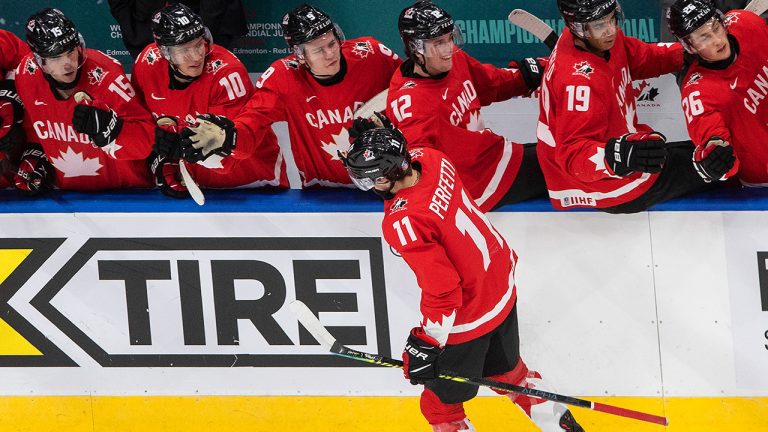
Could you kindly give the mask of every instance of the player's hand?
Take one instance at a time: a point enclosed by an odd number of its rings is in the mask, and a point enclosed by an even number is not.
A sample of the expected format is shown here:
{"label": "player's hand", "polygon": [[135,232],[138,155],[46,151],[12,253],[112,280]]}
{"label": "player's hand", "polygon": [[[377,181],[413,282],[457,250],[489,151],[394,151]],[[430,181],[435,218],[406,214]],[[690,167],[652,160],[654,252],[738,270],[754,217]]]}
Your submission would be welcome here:
{"label": "player's hand", "polygon": [[733,150],[729,143],[716,136],[712,136],[705,144],[699,145],[695,148],[693,155],[693,164],[697,172],[705,182],[719,181],[724,180],[733,175],[738,170],[737,160]]}
{"label": "player's hand", "polygon": [[158,121],[155,130],[155,139],[152,150],[159,155],[162,156],[173,159],[177,159],[181,158],[181,153],[179,128],[176,124],[176,120],[172,118],[161,117]]}
{"label": "player's hand", "polygon": [[12,80],[0,80],[0,151],[11,151],[23,142],[24,135],[22,125],[24,114],[23,105],[16,91]]}
{"label": "player's hand", "polygon": [[81,101],[75,106],[73,114],[72,123],[75,131],[88,135],[97,147],[103,147],[113,142],[119,134],[123,125],[123,120],[111,109],[102,102],[87,99]]}
{"label": "player's hand", "polygon": [[623,177],[637,171],[651,173],[657,173],[661,171],[666,160],[667,152],[665,137],[656,131],[651,133],[629,133],[617,138],[610,139],[605,147],[605,157],[606,165],[617,175]]}
{"label": "player's hand", "polygon": [[28,149],[23,152],[14,180],[15,187],[25,195],[30,196],[34,196],[39,195],[52,188],[53,168],[44,153],[42,146],[39,144],[30,144]]}
{"label": "player's hand", "polygon": [[545,68],[538,59],[532,57],[528,57],[510,63],[510,66],[518,68],[527,86],[531,90],[535,90],[540,86]]}
{"label": "player's hand", "polygon": [[353,124],[348,130],[350,143],[352,143],[364,132],[368,130],[379,128],[396,129],[386,115],[380,112],[375,112],[372,116],[368,118],[359,117],[353,120]]}
{"label": "player's hand", "polygon": [[181,176],[178,159],[171,159],[153,152],[148,160],[150,169],[155,179],[155,184],[164,195],[174,198],[181,199],[190,197],[188,190],[184,184]]}
{"label": "player's hand", "polygon": [[197,116],[198,121],[196,125],[184,128],[181,132],[181,152],[184,159],[193,163],[207,159],[210,155],[215,154],[224,157],[229,156],[236,147],[237,133],[234,123],[226,117],[210,114],[202,114]]}
{"label": "player's hand", "polygon": [[404,364],[403,369],[405,378],[409,380],[413,385],[422,384],[427,381],[438,377],[438,360],[444,349],[439,346],[439,342],[424,331],[422,327],[415,327],[411,331],[407,340],[402,356]]}

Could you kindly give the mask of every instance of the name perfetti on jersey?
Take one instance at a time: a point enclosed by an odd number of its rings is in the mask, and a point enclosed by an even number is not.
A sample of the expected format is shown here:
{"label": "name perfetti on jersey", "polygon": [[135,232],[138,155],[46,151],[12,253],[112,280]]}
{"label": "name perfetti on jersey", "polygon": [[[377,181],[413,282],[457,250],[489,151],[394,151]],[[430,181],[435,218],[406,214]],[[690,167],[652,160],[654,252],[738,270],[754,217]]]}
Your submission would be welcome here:
{"label": "name perfetti on jersey", "polygon": [[73,126],[62,122],[38,121],[34,121],[33,127],[40,140],[51,139],[68,142],[86,144],[90,144],[93,142],[88,135],[74,132]]}
{"label": "name perfetti on jersey", "polygon": [[458,126],[460,123],[464,114],[470,106],[471,102],[477,99],[477,93],[471,80],[466,80],[462,83],[464,89],[454,102],[451,104],[453,109],[450,115],[450,121],[453,126]]}
{"label": "name perfetti on jersey", "polygon": [[321,129],[330,124],[344,124],[348,122],[352,122],[354,119],[354,112],[365,103],[356,101],[355,101],[353,106],[344,107],[343,118],[339,109],[327,110],[318,109],[315,114],[308,112],[306,115],[306,121],[312,126],[316,128]]}
{"label": "name perfetti on jersey", "polygon": [[445,216],[444,212],[447,212],[452,196],[455,185],[455,181],[456,171],[452,164],[447,160],[442,157],[441,161],[439,182],[433,194],[428,208],[445,221]]}
{"label": "name perfetti on jersey", "polygon": [[762,75],[757,75],[754,81],[754,86],[750,87],[747,92],[749,98],[743,98],[744,105],[752,114],[756,114],[759,106],[768,94],[768,66],[763,66],[762,71]]}

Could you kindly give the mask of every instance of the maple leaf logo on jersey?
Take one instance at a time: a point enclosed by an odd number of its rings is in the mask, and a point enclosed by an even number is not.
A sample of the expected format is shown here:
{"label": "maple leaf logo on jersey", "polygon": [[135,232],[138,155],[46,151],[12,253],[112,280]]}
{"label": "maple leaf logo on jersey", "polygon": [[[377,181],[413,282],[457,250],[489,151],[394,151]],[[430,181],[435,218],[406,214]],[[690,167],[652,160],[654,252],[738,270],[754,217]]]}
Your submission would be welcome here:
{"label": "maple leaf logo on jersey", "polygon": [[588,159],[595,164],[595,171],[603,172],[603,173],[612,177],[621,178],[618,176],[616,176],[610,173],[605,163],[605,149],[601,147],[597,147],[596,152],[593,156]]}
{"label": "maple leaf logo on jersey", "polygon": [[410,154],[412,159],[417,159],[423,157],[423,149],[419,148],[408,151]]}
{"label": "maple leaf logo on jersey", "polygon": [[412,88],[417,86],[416,82],[414,81],[407,81],[402,85],[400,89],[407,89]]}
{"label": "maple leaf logo on jersey", "polygon": [[728,14],[725,16],[723,25],[727,28],[731,26],[730,25],[738,22],[739,18],[738,14],[734,13],[730,13],[732,14]]}
{"label": "maple leaf logo on jersey", "polygon": [[159,60],[160,56],[159,50],[155,48],[151,48],[147,53],[144,58],[144,60],[147,64],[152,65],[158,60]]}
{"label": "maple leaf logo on jersey", "polygon": [[35,61],[30,58],[31,59],[28,59],[26,64],[24,68],[25,72],[31,75],[32,75],[36,72],[38,67]]}
{"label": "maple leaf logo on jersey", "polygon": [[96,85],[101,83],[106,75],[110,72],[106,72],[100,67],[96,67],[87,73],[88,78],[91,85]]}
{"label": "maple leaf logo on jersey", "polygon": [[652,87],[648,81],[643,81],[639,84],[639,88],[635,88],[633,83],[633,90],[635,97],[638,101],[655,101],[655,98],[658,96],[659,92],[658,88]]}
{"label": "maple leaf logo on jersey", "polygon": [[216,59],[215,61],[209,62],[207,68],[207,72],[212,73],[214,73],[224,66],[227,66],[227,64],[223,62],[224,61],[220,59]]}
{"label": "maple leaf logo on jersey", "polygon": [[331,160],[340,160],[338,154],[340,151],[342,155],[346,155],[350,147],[348,130],[346,128],[342,127],[338,135],[331,134],[332,142],[328,143],[321,141],[322,149],[326,152],[331,155]]}
{"label": "maple leaf logo on jersey", "polygon": [[356,55],[361,58],[366,58],[369,54],[373,52],[373,49],[369,41],[359,41],[354,43],[356,44],[352,47],[352,52]]}
{"label": "maple leaf logo on jersey", "polygon": [[392,214],[406,209],[406,206],[408,202],[406,199],[402,198],[397,198],[393,204],[391,205],[389,209],[389,213]]}
{"label": "maple leaf logo on jersey", "polygon": [[581,75],[589,79],[594,70],[588,61],[583,61],[578,63],[574,64],[574,70],[573,75]]}
{"label": "maple leaf logo on jersey", "polygon": [[703,77],[700,73],[696,72],[690,76],[690,77],[688,81],[686,82],[685,87],[689,86],[690,85],[697,84]]}
{"label": "maple leaf logo on jersey", "polygon": [[282,62],[286,68],[287,69],[298,69],[299,67],[299,63],[297,60],[291,59],[283,59]]}
{"label": "maple leaf logo on jersey", "polygon": [[82,153],[75,152],[72,148],[68,146],[66,152],[60,152],[60,158],[51,158],[50,161],[56,168],[63,173],[65,178],[85,176],[99,176],[98,171],[102,166],[97,158],[84,158]]}
{"label": "maple leaf logo on jersey", "polygon": [[486,129],[485,126],[484,121],[480,115],[480,110],[475,110],[470,113],[470,118],[468,123],[466,129],[470,131],[482,131]]}

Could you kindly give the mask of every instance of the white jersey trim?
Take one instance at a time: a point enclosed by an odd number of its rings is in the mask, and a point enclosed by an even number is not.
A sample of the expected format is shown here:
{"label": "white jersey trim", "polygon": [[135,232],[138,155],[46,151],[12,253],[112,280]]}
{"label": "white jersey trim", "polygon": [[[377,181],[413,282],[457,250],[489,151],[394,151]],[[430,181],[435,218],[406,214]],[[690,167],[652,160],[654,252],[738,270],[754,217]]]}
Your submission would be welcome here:
{"label": "white jersey trim", "polygon": [[504,143],[504,149],[500,160],[496,167],[496,169],[493,176],[480,197],[475,200],[477,206],[481,206],[496,192],[510,162],[513,151],[513,143],[505,138]]}
{"label": "white jersey trim", "polygon": [[551,147],[555,147],[556,143],[554,138],[549,127],[546,123],[539,121],[537,127],[537,138],[547,145]]}

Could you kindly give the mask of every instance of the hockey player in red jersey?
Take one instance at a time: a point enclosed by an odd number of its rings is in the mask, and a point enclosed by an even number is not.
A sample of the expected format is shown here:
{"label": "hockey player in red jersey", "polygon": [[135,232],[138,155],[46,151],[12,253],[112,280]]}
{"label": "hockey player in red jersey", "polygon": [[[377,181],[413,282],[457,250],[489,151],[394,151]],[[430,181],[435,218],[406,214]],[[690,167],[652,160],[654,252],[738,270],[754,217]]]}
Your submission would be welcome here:
{"label": "hockey player in red jersey", "polygon": [[315,7],[303,4],[287,13],[282,20],[283,35],[293,54],[274,62],[257,81],[255,93],[242,112],[234,121],[237,132],[237,145],[249,149],[258,144],[261,135],[275,122],[287,121],[293,155],[304,187],[329,186],[351,186],[351,182],[338,156],[338,151],[345,152],[349,145],[346,128],[351,125],[354,111],[374,96],[388,87],[390,75],[402,62],[389,48],[369,36],[346,41],[340,29],[327,14]]}
{"label": "hockey player in red jersey", "polygon": [[[748,186],[768,186],[768,149],[764,146],[768,139],[768,107],[762,104],[768,92],[768,26],[762,18],[746,11],[734,10],[724,15],[708,0],[678,0],[668,9],[667,16],[671,33],[680,39],[685,49],[696,56],[681,83],[681,99],[690,137],[696,146],[694,163],[702,177],[708,181],[723,180],[737,172],[742,183]],[[728,146],[732,146],[738,161],[731,166],[727,163],[730,158],[713,166],[711,154],[722,154],[727,157],[732,152]]]}
{"label": "hockey player in red jersey", "polygon": [[20,155],[24,139],[23,126],[23,106],[18,96],[13,78],[14,72],[22,57],[29,52],[28,46],[15,35],[5,30],[0,29],[0,188],[8,188],[13,182],[13,176],[16,171],[15,163]]}
{"label": "hockey player in red jersey", "polygon": [[[153,183],[144,162],[151,149],[152,126],[149,114],[136,97],[130,82],[117,61],[96,50],[86,49],[84,41],[72,22],[60,10],[45,9],[30,16],[26,26],[26,39],[33,52],[23,58],[16,71],[16,86],[26,111],[25,126],[28,145],[23,154],[15,180],[15,186],[25,194],[35,195],[54,185],[61,189],[84,191],[136,187],[151,187]],[[88,95],[78,103],[72,95],[81,91]]]}
{"label": "hockey player in red jersey", "polygon": [[[133,71],[132,80],[134,87],[143,98],[154,118],[169,117],[178,125],[157,126],[150,166],[159,189],[166,195],[179,198],[188,197],[189,193],[181,182],[178,161],[181,156],[179,128],[197,122],[196,115],[203,113],[234,118],[251,96],[253,89],[246,68],[231,52],[213,43],[210,33],[199,16],[183,3],[173,3],[156,12],[152,20],[152,29],[155,42],[147,46],[137,58]],[[186,166],[200,187],[219,188],[266,186],[287,187],[288,183],[284,162],[274,133],[268,131],[253,153],[246,153],[235,147],[230,155],[213,155],[197,163]]]}
{"label": "hockey player in red jersey", "polygon": [[[344,162],[353,181],[363,190],[373,190],[384,199],[383,236],[392,249],[404,259],[414,272],[421,291],[421,324],[410,331],[403,355],[405,377],[413,384],[424,383],[420,404],[422,413],[435,432],[475,431],[464,411],[463,403],[473,398],[479,390],[476,386],[436,378],[440,369],[456,371],[467,376],[480,376],[516,385],[540,389],[547,388],[539,373],[529,369],[520,357],[514,275],[517,256],[472,199],[464,185],[457,167],[440,151],[429,147],[415,148],[408,153],[404,136],[380,115],[382,127],[376,128],[370,120],[357,119],[349,133],[353,143]],[[498,391],[522,409],[540,429],[547,432],[582,431],[565,405],[521,395]]]}
{"label": "hockey player in red jersey", "polygon": [[451,16],[444,10],[430,1],[423,0],[405,8],[399,16],[398,27],[408,58],[391,79],[386,114],[404,133],[412,147],[423,146],[436,148],[446,153],[456,164],[458,171],[465,176],[467,189],[484,212],[501,205],[545,195],[546,188],[536,156],[535,144],[521,145],[512,142],[486,128],[481,117],[481,107],[516,96],[528,95],[539,86],[543,70],[542,63],[531,57],[517,62],[518,68],[503,69],[479,62],[460,49],[463,39]]}
{"label": "hockey player in red jersey", "polygon": [[650,78],[680,70],[683,64],[683,53],[680,44],[650,44],[624,35],[619,27],[623,12],[617,0],[558,0],[557,4],[566,24],[552,55],[541,86],[539,123],[537,129],[539,161],[546,180],[552,206],[561,210],[580,207],[597,208],[610,213],[629,213],[642,211],[657,203],[688,193],[707,188],[707,184],[697,174],[692,162],[693,145],[689,143],[666,143],[663,135],[638,122],[632,84],[633,80]]}

